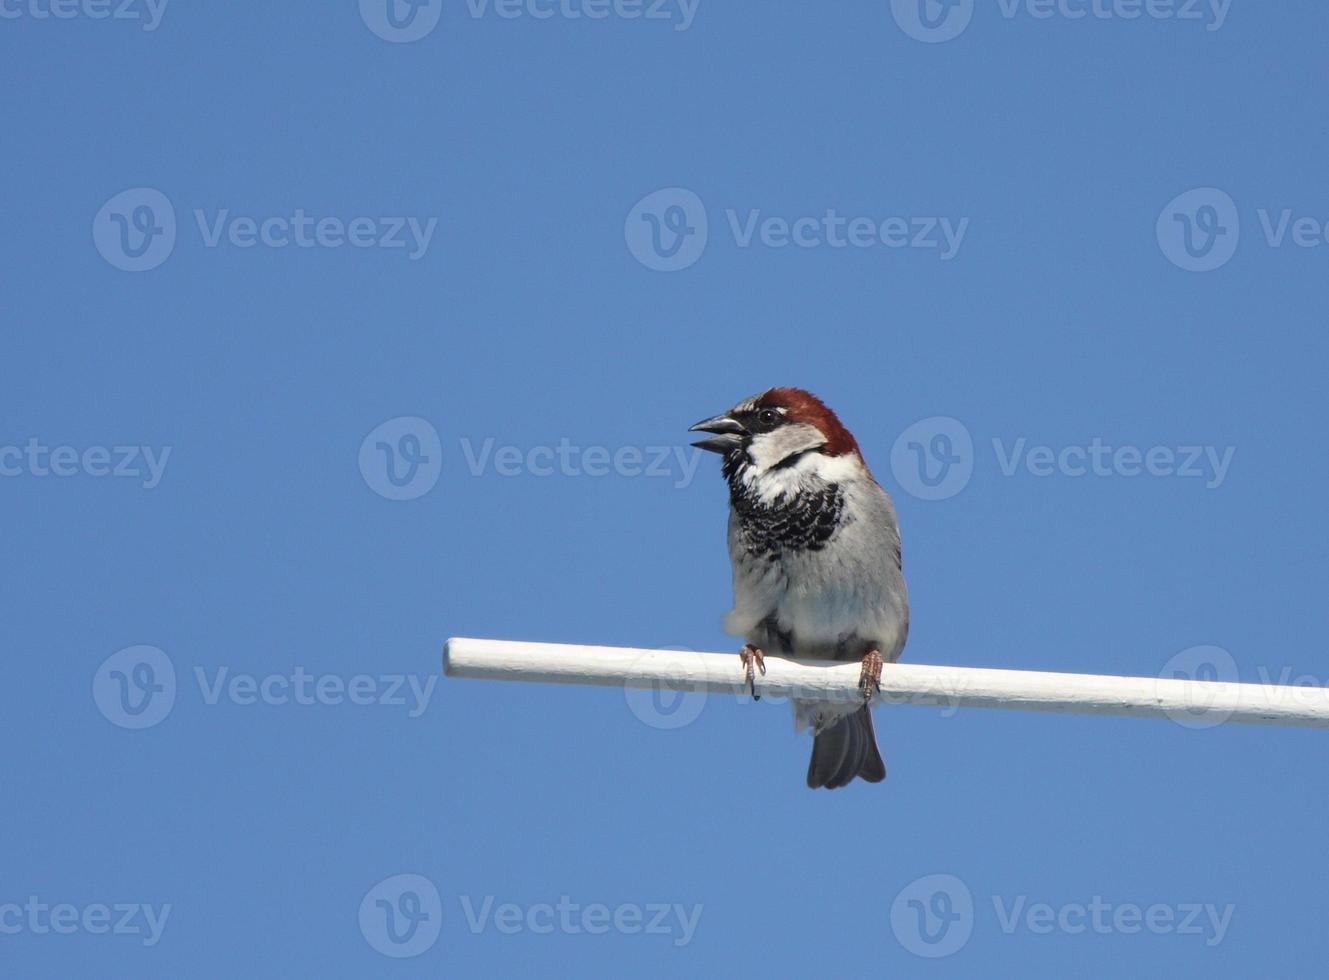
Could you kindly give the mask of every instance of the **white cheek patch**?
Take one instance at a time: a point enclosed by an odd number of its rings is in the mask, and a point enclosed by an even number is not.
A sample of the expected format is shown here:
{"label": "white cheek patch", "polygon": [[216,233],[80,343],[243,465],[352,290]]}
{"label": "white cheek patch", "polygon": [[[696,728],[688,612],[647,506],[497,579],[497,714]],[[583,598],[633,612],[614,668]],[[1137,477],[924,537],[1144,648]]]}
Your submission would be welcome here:
{"label": "white cheek patch", "polygon": [[754,466],[745,468],[741,478],[763,503],[770,504],[781,498],[793,497],[808,489],[816,489],[827,484],[850,484],[868,475],[860,459],[855,453],[832,457],[816,452],[808,452],[791,464],[761,471]]}
{"label": "white cheek patch", "polygon": [[[808,461],[807,470],[824,482],[834,484],[847,483],[859,479],[865,475],[865,468],[860,458],[855,454],[846,454],[835,457],[818,455]],[[804,469],[801,464],[798,469]]]}
{"label": "white cheek patch", "polygon": [[754,438],[748,450],[749,457],[758,474],[766,472],[792,456],[818,448],[826,443],[826,437],[814,426],[804,423],[784,425]]}

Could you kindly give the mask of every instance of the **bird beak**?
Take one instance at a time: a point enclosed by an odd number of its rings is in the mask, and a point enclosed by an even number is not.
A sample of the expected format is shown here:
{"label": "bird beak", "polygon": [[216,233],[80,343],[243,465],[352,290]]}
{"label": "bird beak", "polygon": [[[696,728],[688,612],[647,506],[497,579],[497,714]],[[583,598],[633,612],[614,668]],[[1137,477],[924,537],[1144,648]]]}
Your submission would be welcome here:
{"label": "bird beak", "polygon": [[742,446],[742,437],[748,433],[743,425],[729,415],[719,415],[703,420],[690,427],[688,431],[713,433],[713,436],[691,443],[695,447],[724,455]]}

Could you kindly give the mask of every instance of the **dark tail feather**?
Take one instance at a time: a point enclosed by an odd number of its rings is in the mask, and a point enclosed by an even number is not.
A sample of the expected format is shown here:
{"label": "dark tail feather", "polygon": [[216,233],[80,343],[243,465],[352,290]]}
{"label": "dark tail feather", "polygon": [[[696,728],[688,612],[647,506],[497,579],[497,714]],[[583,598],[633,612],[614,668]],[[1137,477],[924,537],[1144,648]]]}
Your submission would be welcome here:
{"label": "dark tail feather", "polygon": [[882,781],[886,774],[885,767],[876,745],[871,715],[869,707],[865,706],[815,737],[807,775],[807,785],[811,788],[823,787],[832,789],[844,786],[857,777],[873,783]]}

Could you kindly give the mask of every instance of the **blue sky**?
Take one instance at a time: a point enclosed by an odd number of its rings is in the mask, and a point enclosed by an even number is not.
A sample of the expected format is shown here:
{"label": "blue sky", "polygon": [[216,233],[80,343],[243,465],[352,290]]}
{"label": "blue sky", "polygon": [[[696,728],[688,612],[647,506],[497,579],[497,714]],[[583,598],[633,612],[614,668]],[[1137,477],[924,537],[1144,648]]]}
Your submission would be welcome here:
{"label": "blue sky", "polygon": [[0,701],[8,758],[0,871],[0,971],[30,977],[585,975],[1219,976],[1262,970],[1272,949],[1289,976],[1319,972],[1329,952],[1317,860],[1329,774],[1317,731],[893,706],[876,712],[887,782],[816,794],[802,786],[809,748],[780,705],[441,679],[440,648],[448,635],[723,650],[729,579],[719,467],[687,449],[686,426],[775,383],[808,386],[839,411],[899,508],[914,621],[906,661],[1061,671],[1299,681],[1313,699],[1329,680],[1323,294],[1328,207],[1322,2],[1016,2],[710,3],[503,2],[259,4],[2,0],[0,499],[8,516],[0,597],[9,640]]}

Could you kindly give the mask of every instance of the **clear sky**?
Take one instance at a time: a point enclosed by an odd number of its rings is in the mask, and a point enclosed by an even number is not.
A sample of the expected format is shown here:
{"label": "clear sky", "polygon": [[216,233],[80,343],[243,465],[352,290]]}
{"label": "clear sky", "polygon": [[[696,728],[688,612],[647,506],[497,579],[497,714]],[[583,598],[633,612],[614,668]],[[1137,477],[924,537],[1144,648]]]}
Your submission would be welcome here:
{"label": "clear sky", "polygon": [[793,3],[568,0],[195,4],[118,0],[0,0],[0,408],[5,789],[0,807],[0,972],[8,976],[1174,976],[1315,975],[1329,956],[1322,864],[1329,744],[1321,731],[885,706],[875,718],[889,779],[827,794],[803,787],[809,747],[780,704],[441,679],[440,647],[452,635],[730,651],[724,490],[716,461],[690,452],[686,426],[772,384],[808,386],[840,412],[899,508],[914,622],[905,661],[1062,671],[1300,681],[1313,699],[1329,680],[1325,418],[1326,4],[1117,0]]}

